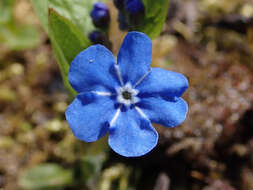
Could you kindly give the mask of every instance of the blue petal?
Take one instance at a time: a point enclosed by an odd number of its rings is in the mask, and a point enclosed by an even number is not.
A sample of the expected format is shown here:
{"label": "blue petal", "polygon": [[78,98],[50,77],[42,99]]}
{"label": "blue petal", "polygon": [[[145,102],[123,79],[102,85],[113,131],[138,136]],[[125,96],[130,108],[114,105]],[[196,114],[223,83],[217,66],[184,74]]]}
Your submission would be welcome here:
{"label": "blue petal", "polygon": [[115,59],[112,53],[108,49],[101,45],[93,45],[88,48],[80,53],[73,61],[70,67],[69,74],[69,81],[72,86],[76,91],[81,92],[85,92],[93,90],[97,90],[106,91],[114,89],[114,87],[118,85],[117,78],[116,78],[114,65],[115,63]]}
{"label": "blue petal", "polygon": [[129,109],[124,112],[120,112],[114,124],[110,127],[109,136],[109,144],[112,149],[119,154],[126,157],[136,157],[141,156],[147,153],[153,149],[156,145],[158,140],[158,135],[156,131],[151,124],[150,121],[140,116],[140,114],[134,109]]}
{"label": "blue petal", "polygon": [[175,127],[179,125],[185,120],[187,112],[188,112],[188,106],[186,102],[181,98],[175,98],[170,100],[166,100],[160,97],[149,97],[147,98],[142,98],[140,103],[137,104],[137,105],[153,123],[157,123],[163,125],[167,127]]}
{"label": "blue petal", "polygon": [[102,96],[91,93],[83,93],[78,95],[72,103],[67,109],[65,114],[68,122],[75,136],[79,139],[88,142],[92,142],[97,140],[103,136],[107,133],[109,127],[109,123],[113,116],[115,111],[113,99],[112,101],[110,96]]}
{"label": "blue petal", "polygon": [[140,95],[154,96],[171,97],[180,97],[188,87],[188,82],[187,78],[183,75],[179,73],[171,71],[169,71],[159,68],[152,68],[150,72],[147,76],[136,88],[140,91]]}
{"label": "blue petal", "polygon": [[142,33],[138,32],[129,32],[125,38],[119,52],[118,57],[118,62],[124,83],[129,82],[133,85],[145,74],[146,74],[149,69],[151,61],[152,61],[152,43],[148,36]]}

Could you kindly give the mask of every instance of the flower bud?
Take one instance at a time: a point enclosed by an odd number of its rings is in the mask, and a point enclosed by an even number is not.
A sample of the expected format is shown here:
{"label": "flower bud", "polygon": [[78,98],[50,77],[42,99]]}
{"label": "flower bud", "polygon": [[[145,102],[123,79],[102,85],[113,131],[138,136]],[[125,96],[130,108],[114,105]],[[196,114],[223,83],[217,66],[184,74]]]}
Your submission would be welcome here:
{"label": "flower bud", "polygon": [[94,31],[90,33],[88,37],[89,37],[90,41],[94,44],[100,44],[105,46],[109,49],[113,48],[112,47],[112,45],[108,38],[103,32],[99,31]]}
{"label": "flower bud", "polygon": [[106,37],[102,32],[98,31],[94,31],[89,34],[89,38],[92,43],[96,44],[100,43],[101,44],[104,42]]}
{"label": "flower bud", "polygon": [[134,15],[138,13],[140,13],[144,11],[144,6],[141,0],[126,0],[126,10],[130,12],[130,14]]}
{"label": "flower bud", "polygon": [[118,18],[117,19],[119,23],[119,26],[120,30],[128,30],[129,28],[129,24],[127,16],[123,14],[120,12],[118,14]]}
{"label": "flower bud", "polygon": [[91,12],[90,13],[91,18],[92,16],[92,20],[95,26],[99,28],[107,28],[109,26],[110,20],[110,15],[108,7],[103,3],[99,2],[100,3],[95,3]]}
{"label": "flower bud", "polygon": [[124,7],[125,0],[113,0],[114,4],[116,7],[116,8],[121,9],[125,8]]}

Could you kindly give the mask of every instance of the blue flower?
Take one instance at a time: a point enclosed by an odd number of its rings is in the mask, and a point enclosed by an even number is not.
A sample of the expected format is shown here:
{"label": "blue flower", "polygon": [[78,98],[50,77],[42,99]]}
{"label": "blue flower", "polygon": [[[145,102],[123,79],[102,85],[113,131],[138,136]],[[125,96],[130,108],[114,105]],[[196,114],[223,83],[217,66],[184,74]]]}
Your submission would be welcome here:
{"label": "blue flower", "polygon": [[126,0],[126,9],[132,14],[134,14],[139,13],[144,11],[144,6],[141,0]]}
{"label": "blue flower", "polygon": [[178,73],[157,68],[150,68],[150,64],[152,59],[152,42],[145,34],[138,32],[129,32],[125,38],[118,55],[116,65],[115,59],[112,53],[102,45],[94,45],[81,52],[74,60],[70,66],[69,77],[69,81],[73,88],[79,93],[71,105],[69,105],[66,111],[66,118],[75,136],[79,139],[88,142],[96,141],[107,133],[109,133],[109,144],[112,149],[119,154],[128,157],[134,157],[141,156],[149,152],[156,146],[158,139],[158,134],[150,122],[158,123],[167,127],[173,127],[177,126],[185,120],[188,108],[187,103],[180,97],[188,87],[188,82],[185,76]]}
{"label": "blue flower", "polygon": [[110,15],[108,7],[103,3],[99,2],[97,3],[95,3],[91,12],[90,13],[91,18],[92,16],[92,20],[95,26],[101,28],[105,28],[109,26],[110,20]]}

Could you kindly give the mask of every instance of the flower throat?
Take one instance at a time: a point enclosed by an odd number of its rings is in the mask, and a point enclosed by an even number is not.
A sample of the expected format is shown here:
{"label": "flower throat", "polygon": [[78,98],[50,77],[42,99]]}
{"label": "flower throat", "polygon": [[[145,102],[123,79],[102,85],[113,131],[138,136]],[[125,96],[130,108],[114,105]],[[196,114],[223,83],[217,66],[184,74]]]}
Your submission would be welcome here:
{"label": "flower throat", "polygon": [[127,100],[131,100],[132,98],[132,94],[130,92],[126,91],[125,90],[122,94],[123,98]]}

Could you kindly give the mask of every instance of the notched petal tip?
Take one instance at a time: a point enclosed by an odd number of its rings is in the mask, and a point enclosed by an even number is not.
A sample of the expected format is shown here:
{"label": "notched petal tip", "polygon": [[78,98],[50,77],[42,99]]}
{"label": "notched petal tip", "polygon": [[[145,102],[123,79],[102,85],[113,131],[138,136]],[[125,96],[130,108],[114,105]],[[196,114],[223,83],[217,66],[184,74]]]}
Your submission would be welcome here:
{"label": "notched petal tip", "polygon": [[[151,146],[143,146],[141,150],[128,150],[127,147],[128,146],[126,143],[124,149],[118,147],[113,143],[112,142],[109,137],[108,143],[112,150],[116,153],[122,156],[127,157],[140,157],[145,155],[149,153],[156,147],[158,143],[158,139],[159,137],[158,133],[154,130],[153,132],[155,137],[155,140],[153,141]],[[109,130],[111,131],[110,134],[113,130],[113,129]],[[138,144],[135,145],[138,146]]]}
{"label": "notched petal tip", "polygon": [[154,128],[151,124],[150,121],[143,117],[134,109],[130,109],[126,112],[121,112],[118,117],[113,126],[110,126],[109,133],[109,144],[112,149],[117,153],[123,156],[128,157],[137,157],[142,156],[146,154],[152,150],[157,144],[158,140],[158,134]]}
{"label": "notched petal tip", "polygon": [[156,68],[152,68],[150,72],[147,76],[136,88],[145,96],[159,96],[167,98],[180,97],[181,97],[184,92],[188,88],[189,84],[187,79],[183,74],[172,71],[164,70],[166,69]]}
{"label": "notched petal tip", "polygon": [[186,102],[182,97],[168,100],[160,97],[146,97],[148,98],[143,98],[141,102],[138,105],[151,121],[151,122],[163,125],[163,126],[171,128],[171,127],[175,127],[181,124],[186,118],[188,110],[188,106]]}
{"label": "notched petal tip", "polygon": [[178,126],[182,124],[185,120],[187,116],[188,110],[188,105],[186,101],[182,98],[181,97],[179,101],[181,102],[181,110],[175,114],[179,115],[176,117],[175,118],[168,127],[173,128]]}
{"label": "notched petal tip", "polygon": [[[179,77],[177,77],[182,79],[178,80],[179,85],[177,85],[181,87],[181,94],[178,95],[181,96],[182,96],[184,92],[188,89],[189,85],[189,82],[186,76],[180,73],[177,73]],[[174,73],[176,73],[175,71]]]}

